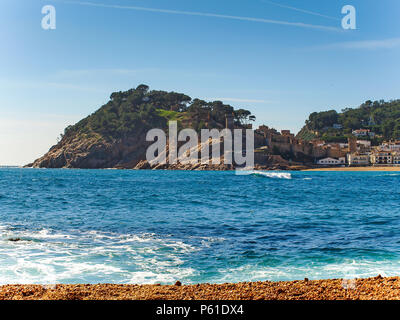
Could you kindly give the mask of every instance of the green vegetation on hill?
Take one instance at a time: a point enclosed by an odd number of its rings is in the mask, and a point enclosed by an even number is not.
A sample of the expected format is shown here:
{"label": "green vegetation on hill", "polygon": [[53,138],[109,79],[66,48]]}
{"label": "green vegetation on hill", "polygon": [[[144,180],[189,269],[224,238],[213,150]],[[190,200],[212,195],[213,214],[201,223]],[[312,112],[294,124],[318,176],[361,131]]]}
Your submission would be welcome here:
{"label": "green vegetation on hill", "polygon": [[157,113],[162,117],[168,119],[168,121],[181,121],[185,118],[185,114],[184,112],[180,112],[168,110],[162,109],[156,109]]}
{"label": "green vegetation on hill", "polygon": [[352,135],[352,130],[363,129],[368,129],[378,136],[371,139],[376,143],[385,139],[400,139],[400,100],[395,100],[387,102],[382,100],[373,102],[369,100],[364,103],[357,108],[346,108],[339,113],[335,110],[331,110],[322,112],[315,112],[310,115],[305,125],[296,136],[303,139],[308,140],[317,138],[322,139],[328,142],[342,142],[346,141],[347,137]]}
{"label": "green vegetation on hill", "polygon": [[305,126],[299,131],[299,132],[296,137],[296,138],[301,139],[307,141],[309,141],[318,138],[318,136],[311,131]]}
{"label": "green vegetation on hill", "polygon": [[62,136],[63,140],[76,135],[82,136],[104,138],[111,141],[123,138],[132,134],[138,134],[153,128],[167,128],[168,121],[175,120],[181,125],[185,123],[185,127],[191,127],[198,130],[206,127],[211,128],[223,128],[225,125],[225,116],[230,113],[234,115],[234,120],[237,125],[243,125],[255,120],[255,117],[247,110],[242,109],[236,110],[230,105],[224,104],[220,101],[207,102],[199,99],[193,99],[186,95],[181,93],[151,90],[145,85],[140,85],[135,89],[131,89],[124,92],[116,92],[112,93],[108,102],[95,112],[72,126],[68,126],[65,130]]}

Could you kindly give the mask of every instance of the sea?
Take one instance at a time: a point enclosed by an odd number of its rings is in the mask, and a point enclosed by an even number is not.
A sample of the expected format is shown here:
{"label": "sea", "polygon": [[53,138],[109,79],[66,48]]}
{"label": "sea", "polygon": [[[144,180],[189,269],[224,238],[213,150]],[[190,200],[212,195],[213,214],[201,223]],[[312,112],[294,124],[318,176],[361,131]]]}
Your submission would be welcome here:
{"label": "sea", "polygon": [[123,284],[172,284],[178,280],[185,284],[263,281],[339,278],[361,278],[380,275],[393,276],[400,274],[400,172],[249,172],[239,175],[232,171],[161,171],[40,169],[1,168],[0,173],[0,284],[110,283]]}

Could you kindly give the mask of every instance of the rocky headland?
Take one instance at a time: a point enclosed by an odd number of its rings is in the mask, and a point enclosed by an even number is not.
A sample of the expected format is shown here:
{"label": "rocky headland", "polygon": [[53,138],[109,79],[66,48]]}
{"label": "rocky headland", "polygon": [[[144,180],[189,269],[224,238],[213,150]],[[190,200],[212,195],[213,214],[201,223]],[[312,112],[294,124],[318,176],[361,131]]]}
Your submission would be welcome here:
{"label": "rocky headland", "polygon": [[[216,129],[220,131],[225,128],[234,129],[247,129],[252,128],[251,122],[256,119],[249,110],[241,109],[236,110],[231,106],[218,101],[208,102],[198,99],[194,99],[182,93],[151,90],[145,85],[141,85],[136,88],[123,92],[116,92],[112,93],[108,102],[92,114],[73,125],[67,127],[61,135],[58,143],[50,148],[46,154],[26,166],[36,168],[70,168],[93,169],[111,168],[120,169],[154,169],[177,170],[231,170],[236,168],[235,164],[229,165],[224,162],[224,149],[223,140],[217,141],[220,145],[221,155],[219,164],[195,162],[185,163],[168,163],[168,153],[166,163],[149,163],[146,159],[146,150],[153,142],[146,141],[146,134],[150,129],[159,128],[168,133],[170,121],[176,121],[179,130],[186,128],[194,129],[200,135],[201,129]],[[275,130],[262,125],[259,130],[254,130],[255,162],[255,169],[276,170],[297,170],[306,169],[312,166],[312,155],[304,146],[293,141],[294,135],[283,136]],[[199,155],[204,143],[199,140],[195,150]]]}

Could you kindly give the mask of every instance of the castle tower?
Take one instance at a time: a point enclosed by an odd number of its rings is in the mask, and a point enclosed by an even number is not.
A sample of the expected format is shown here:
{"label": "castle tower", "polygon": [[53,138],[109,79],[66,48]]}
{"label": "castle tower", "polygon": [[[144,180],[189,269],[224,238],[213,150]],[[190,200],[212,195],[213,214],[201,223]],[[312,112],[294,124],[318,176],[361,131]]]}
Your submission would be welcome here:
{"label": "castle tower", "polygon": [[225,115],[226,119],[226,128],[229,129],[234,129],[234,118],[233,114],[227,114]]}
{"label": "castle tower", "polygon": [[357,152],[357,138],[355,137],[349,137],[348,139],[349,151],[350,153],[354,153]]}

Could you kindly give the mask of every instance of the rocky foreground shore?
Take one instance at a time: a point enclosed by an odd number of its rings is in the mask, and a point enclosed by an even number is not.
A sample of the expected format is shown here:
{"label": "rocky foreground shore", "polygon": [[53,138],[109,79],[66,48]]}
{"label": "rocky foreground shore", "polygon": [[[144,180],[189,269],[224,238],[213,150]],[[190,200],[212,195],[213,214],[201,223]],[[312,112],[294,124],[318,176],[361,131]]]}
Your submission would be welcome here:
{"label": "rocky foreground shore", "polygon": [[109,284],[87,285],[83,284],[73,285],[6,285],[0,287],[0,300],[132,300],[256,300],[385,300],[400,299],[400,277],[385,278],[378,276],[374,278],[347,280],[340,279],[326,280],[308,280],[285,282],[255,282],[231,284],[210,284],[182,285],[178,282],[174,285],[117,285]]}

